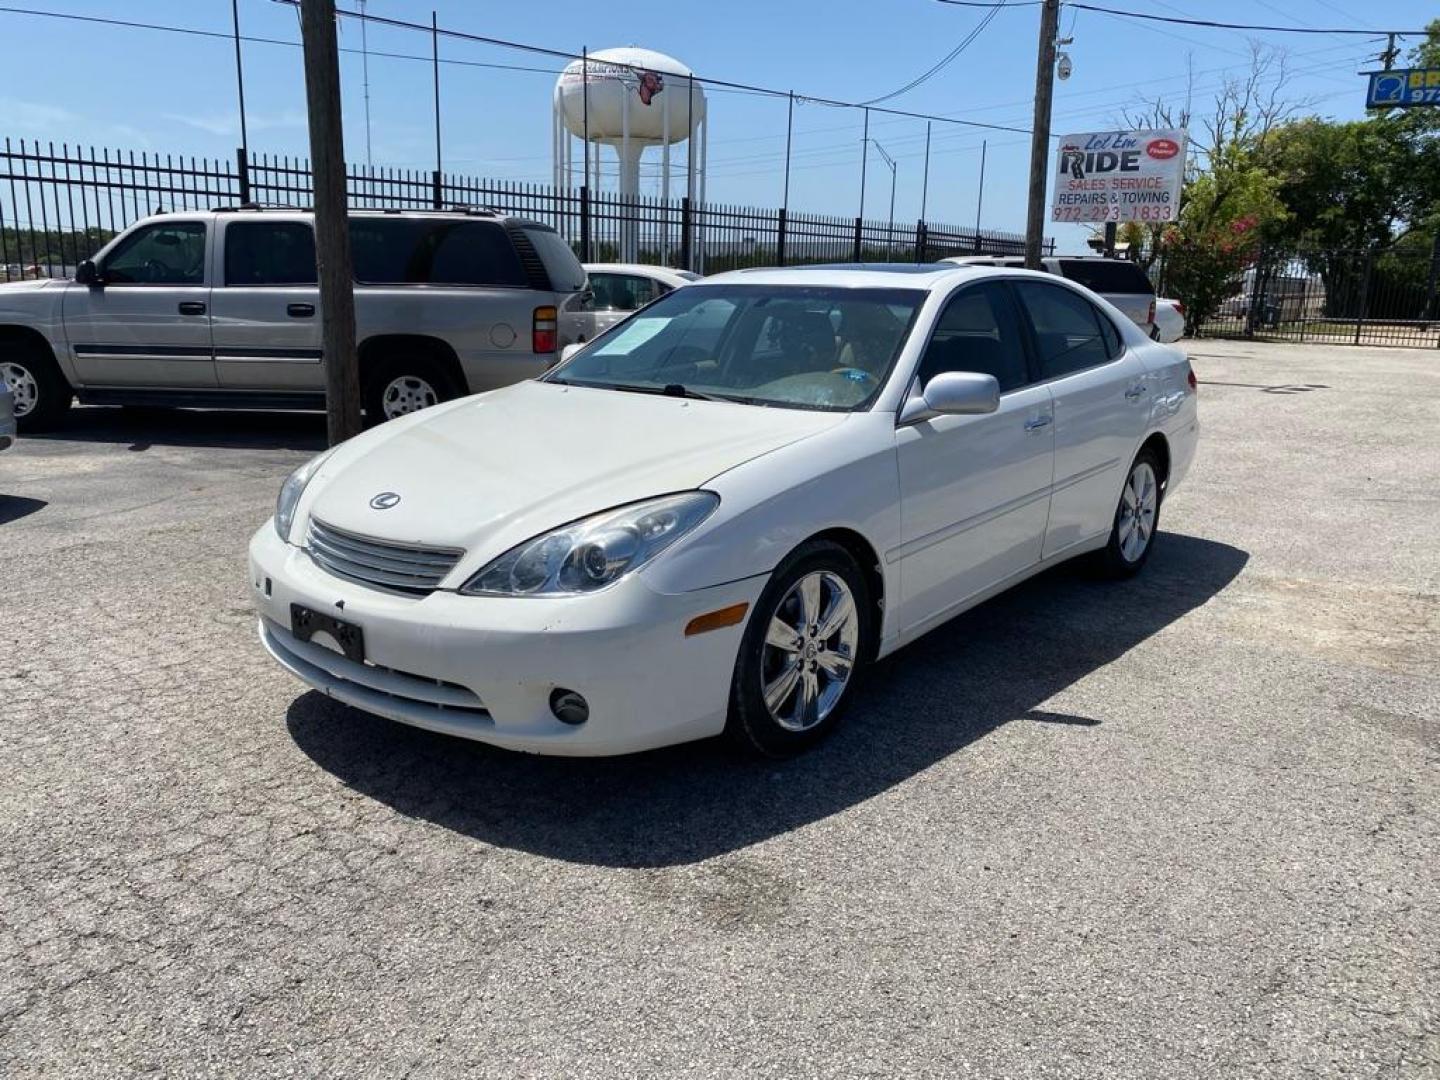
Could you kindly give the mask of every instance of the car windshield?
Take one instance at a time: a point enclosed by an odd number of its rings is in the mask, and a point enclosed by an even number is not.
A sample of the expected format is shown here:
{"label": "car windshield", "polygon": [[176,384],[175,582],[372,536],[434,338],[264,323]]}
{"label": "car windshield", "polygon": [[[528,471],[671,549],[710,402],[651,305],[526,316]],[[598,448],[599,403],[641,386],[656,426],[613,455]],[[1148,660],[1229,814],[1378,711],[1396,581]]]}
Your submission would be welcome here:
{"label": "car windshield", "polygon": [[868,406],[879,392],[909,332],[927,293],[911,289],[736,284],[693,285],[668,294],[601,336],[549,376],[550,381],[622,390],[719,398],[759,405],[851,412]]}

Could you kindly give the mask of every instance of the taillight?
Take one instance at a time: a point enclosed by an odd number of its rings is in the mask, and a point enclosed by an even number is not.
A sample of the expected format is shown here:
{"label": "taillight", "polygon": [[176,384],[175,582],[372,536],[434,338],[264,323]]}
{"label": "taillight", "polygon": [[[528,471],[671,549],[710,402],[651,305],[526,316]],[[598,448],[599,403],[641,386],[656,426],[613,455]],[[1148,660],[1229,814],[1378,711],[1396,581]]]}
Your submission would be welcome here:
{"label": "taillight", "polygon": [[1183,316],[1185,311],[1185,308],[1182,302],[1178,301],[1170,301],[1173,307],[1177,313]]}
{"label": "taillight", "polygon": [[1198,392],[1198,380],[1192,368],[1187,366],[1187,381],[1191,392]]}
{"label": "taillight", "polygon": [[534,308],[532,331],[532,352],[538,354],[553,353],[557,350],[558,340],[557,329],[558,312],[552,305]]}

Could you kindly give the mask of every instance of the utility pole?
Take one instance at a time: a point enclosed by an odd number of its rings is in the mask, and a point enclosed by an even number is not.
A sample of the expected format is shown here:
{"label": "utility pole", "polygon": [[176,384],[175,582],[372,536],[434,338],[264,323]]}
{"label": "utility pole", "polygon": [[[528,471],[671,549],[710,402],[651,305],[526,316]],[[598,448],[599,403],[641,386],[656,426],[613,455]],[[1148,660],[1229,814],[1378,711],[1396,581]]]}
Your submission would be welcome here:
{"label": "utility pole", "polygon": [[1050,152],[1050,129],[1053,98],[1056,39],[1058,35],[1059,0],[1042,0],[1036,71],[1034,114],[1029,181],[1025,266],[1030,269],[1040,270],[1045,216],[1045,200]]}
{"label": "utility pole", "polygon": [[1387,47],[1380,56],[1383,66],[1383,70],[1388,71],[1392,70],[1394,61],[1400,55],[1396,43],[1397,34],[1390,32],[1387,36]]}
{"label": "utility pole", "polygon": [[351,256],[348,227],[346,180],[343,146],[335,0],[301,0],[301,25],[312,171],[318,278],[322,318],[322,353],[325,378],[328,443],[333,446],[361,431],[361,416]]}
{"label": "utility pole", "polygon": [[240,203],[250,202],[248,175],[249,171],[248,142],[240,30],[238,16],[238,0],[232,0],[232,21],[238,96],[241,146],[240,157],[245,164],[240,173]]}

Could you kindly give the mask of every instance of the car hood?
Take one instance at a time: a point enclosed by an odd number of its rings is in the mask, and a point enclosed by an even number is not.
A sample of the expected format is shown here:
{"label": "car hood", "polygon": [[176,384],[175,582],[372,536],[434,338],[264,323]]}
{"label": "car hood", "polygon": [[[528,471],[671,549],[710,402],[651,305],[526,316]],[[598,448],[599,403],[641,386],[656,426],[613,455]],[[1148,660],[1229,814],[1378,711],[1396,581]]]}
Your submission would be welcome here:
{"label": "car hood", "polygon": [[[542,532],[593,513],[651,497],[693,489],[741,463],[845,422],[846,414],[762,407],[526,382],[387,423],[343,445],[312,480],[305,510],[332,526],[387,541],[462,548],[485,561]],[[387,491],[400,497],[389,509],[373,509],[371,499]]]}

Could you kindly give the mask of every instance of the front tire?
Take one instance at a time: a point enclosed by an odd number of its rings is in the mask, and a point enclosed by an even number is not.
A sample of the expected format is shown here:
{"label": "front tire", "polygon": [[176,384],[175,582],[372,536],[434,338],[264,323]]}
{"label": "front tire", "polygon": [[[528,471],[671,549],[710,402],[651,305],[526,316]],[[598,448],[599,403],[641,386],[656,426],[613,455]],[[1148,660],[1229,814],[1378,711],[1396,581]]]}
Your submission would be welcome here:
{"label": "front tire", "polygon": [[1109,540],[1101,555],[1103,569],[1110,577],[1123,578],[1137,574],[1147,562],[1154,545],[1162,499],[1161,470],[1158,455],[1147,447],[1139,453],[1130,468],[1117,508]]}
{"label": "front tire", "polygon": [[11,391],[15,399],[15,413],[19,432],[23,434],[51,430],[62,420],[72,403],[73,391],[48,352],[32,342],[0,342],[0,379]]}
{"label": "front tire", "polygon": [[745,751],[767,757],[787,757],[813,746],[835,728],[853,692],[872,639],[873,606],[866,579],[850,553],[834,542],[819,540],[804,543],[778,568],[756,604],[743,637],[732,682],[726,734]]}

